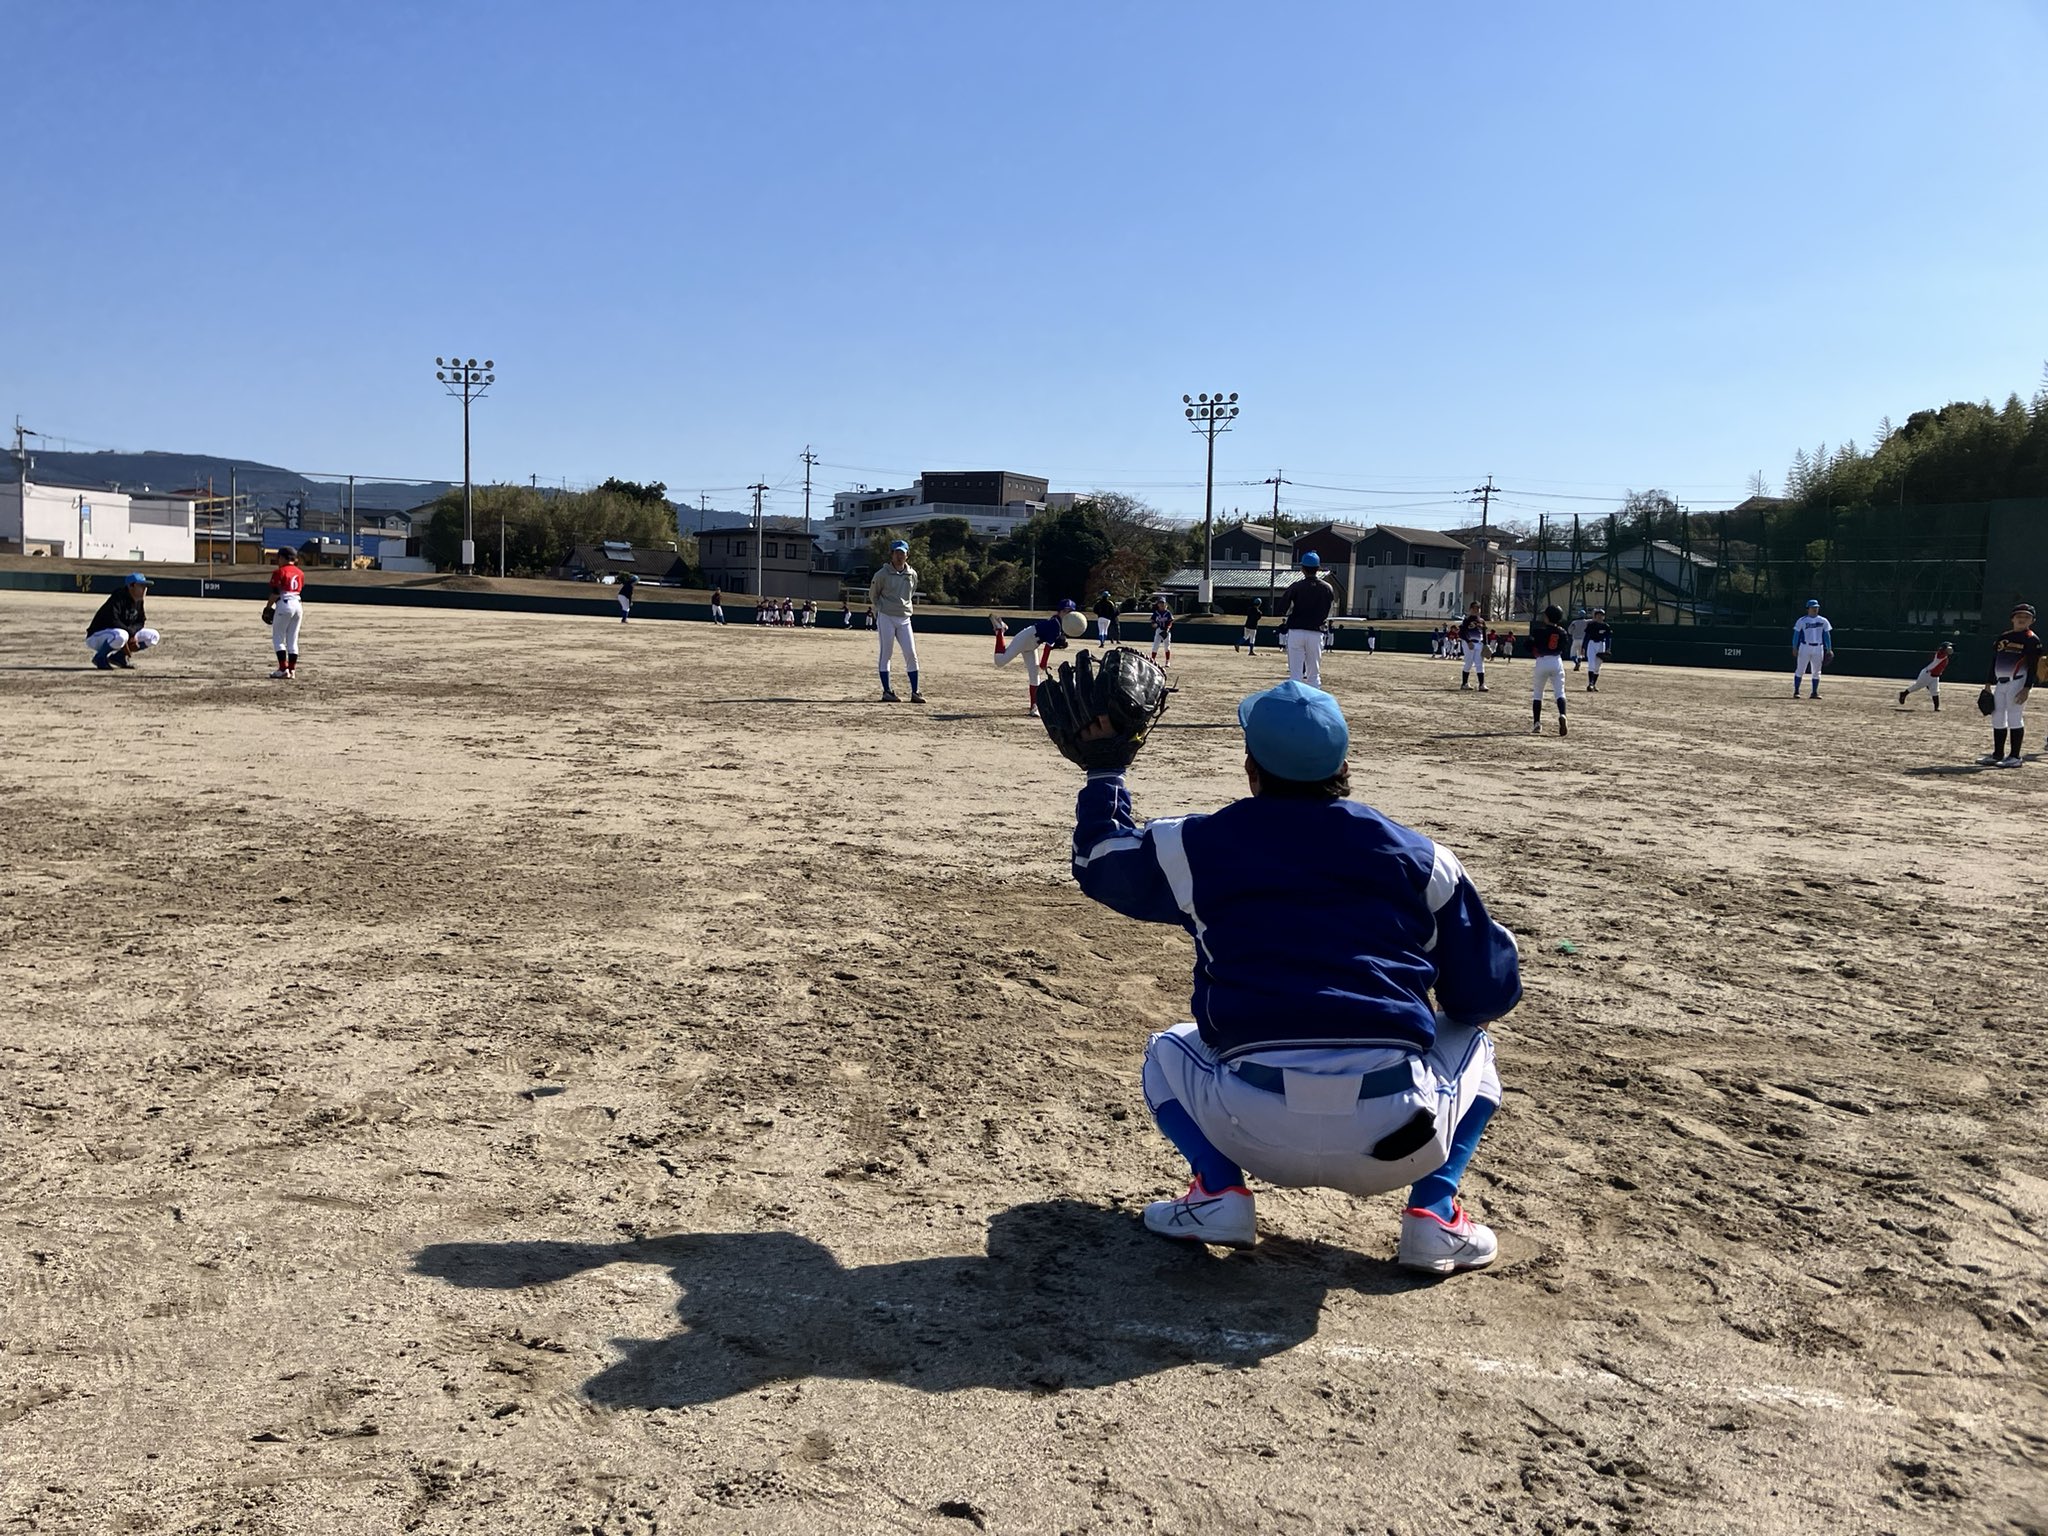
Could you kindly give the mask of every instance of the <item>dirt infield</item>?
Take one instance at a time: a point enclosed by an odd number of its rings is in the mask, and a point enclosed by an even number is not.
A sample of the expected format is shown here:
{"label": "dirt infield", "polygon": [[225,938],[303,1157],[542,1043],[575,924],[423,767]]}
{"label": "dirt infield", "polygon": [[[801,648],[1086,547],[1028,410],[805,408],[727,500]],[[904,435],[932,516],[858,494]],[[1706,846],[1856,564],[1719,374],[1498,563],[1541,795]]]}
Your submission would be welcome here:
{"label": "dirt infield", "polygon": [[[1557,1532],[2038,1532],[2048,1521],[2048,1071],[2039,1042],[2048,761],[2012,773],[1961,768],[1987,745],[1964,686],[1938,715],[1855,678],[1795,705],[1783,677],[1619,668],[1573,706],[1573,738],[1527,737],[1527,662],[1496,665],[1493,693],[1460,696],[1447,663],[1342,654],[1325,677],[1352,715],[1360,795],[1450,844],[1523,946],[1528,999],[1498,1030],[1507,1097],[1465,1189],[1504,1244],[1494,1271],[1429,1285],[1392,1268],[1397,1199],[1262,1194],[1260,1248],[1227,1258],[1150,1239],[1132,1212],[1184,1178],[1136,1090],[1145,1031],[1184,1016],[1188,941],[1085,903],[1065,870],[1074,774],[1023,713],[1024,679],[973,640],[926,643],[927,707],[876,704],[868,635],[321,607],[313,594],[300,682],[273,683],[254,603],[152,604],[168,643],[111,677],[84,665],[90,599],[0,595],[0,980],[4,980],[0,1532],[73,1532]],[[1232,703],[1285,664],[1201,647],[1133,782],[1140,813],[1211,807],[1243,790]]]}

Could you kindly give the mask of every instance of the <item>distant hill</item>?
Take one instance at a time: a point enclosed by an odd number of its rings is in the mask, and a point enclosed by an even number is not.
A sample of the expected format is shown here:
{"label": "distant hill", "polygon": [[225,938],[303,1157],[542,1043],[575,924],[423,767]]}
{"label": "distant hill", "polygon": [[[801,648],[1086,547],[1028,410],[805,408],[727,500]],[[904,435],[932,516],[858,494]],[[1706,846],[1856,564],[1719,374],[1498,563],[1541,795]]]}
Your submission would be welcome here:
{"label": "distant hill", "polygon": [[[289,469],[208,455],[155,451],[133,453],[109,451],[91,453],[31,451],[30,480],[82,489],[166,492],[211,486],[217,494],[227,494],[232,473],[238,490],[251,496],[259,508],[281,507],[289,498],[300,497],[316,509],[342,506],[347,493],[345,481],[312,480]],[[433,499],[450,488],[450,481],[396,482],[359,480],[355,488],[355,505],[360,509],[406,509]],[[12,459],[0,458],[0,480],[11,482],[16,476]]]}
{"label": "distant hill", "polygon": [[[161,492],[211,486],[216,493],[226,495],[233,472],[236,488],[263,510],[281,510],[288,499],[301,496],[310,508],[325,510],[345,505],[346,483],[326,479],[314,480],[282,467],[209,455],[160,451],[126,452],[75,452],[31,451],[31,480],[80,489]],[[354,490],[357,510],[407,510],[435,499],[460,484],[446,481],[406,482],[359,480]],[[679,535],[751,525],[751,512],[699,507],[689,503],[673,503]],[[11,483],[16,476],[12,458],[0,454],[0,483]]]}

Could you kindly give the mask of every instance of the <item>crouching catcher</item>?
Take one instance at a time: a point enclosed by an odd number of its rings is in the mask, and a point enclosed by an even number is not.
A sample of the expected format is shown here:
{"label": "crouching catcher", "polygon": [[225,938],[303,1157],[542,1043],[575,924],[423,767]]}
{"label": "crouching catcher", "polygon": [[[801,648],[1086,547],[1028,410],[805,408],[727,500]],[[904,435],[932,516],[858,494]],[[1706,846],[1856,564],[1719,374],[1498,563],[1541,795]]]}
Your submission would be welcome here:
{"label": "crouching catcher", "polygon": [[1077,803],[1071,865],[1084,893],[1130,918],[1181,925],[1195,940],[1193,1019],[1151,1037],[1142,1069],[1145,1099],[1160,1129],[1193,1167],[1187,1194],[1147,1206],[1145,1226],[1166,1238],[1243,1248],[1256,1242],[1255,1208],[1247,1174],[1284,1187],[1324,1187],[1365,1197],[1408,1187],[1396,1256],[1402,1266],[1439,1275],[1485,1266],[1497,1256],[1495,1234],[1466,1214],[1457,1198],[1460,1181],[1502,1094],[1488,1024],[1513,1010],[1522,995],[1515,938],[1492,918],[1452,852],[1349,797],[1348,727],[1334,698],[1295,680],[1246,698],[1239,708],[1249,794],[1215,812],[1137,822],[1123,775],[1155,715],[1089,678],[1092,692],[1077,698],[1067,669],[1041,694],[1041,709],[1051,737],[1089,773]]}
{"label": "crouching catcher", "polygon": [[88,623],[86,641],[95,669],[130,668],[132,655],[161,643],[161,633],[148,625],[145,607],[147,590],[151,583],[141,572],[128,575],[123,584],[106,599]]}

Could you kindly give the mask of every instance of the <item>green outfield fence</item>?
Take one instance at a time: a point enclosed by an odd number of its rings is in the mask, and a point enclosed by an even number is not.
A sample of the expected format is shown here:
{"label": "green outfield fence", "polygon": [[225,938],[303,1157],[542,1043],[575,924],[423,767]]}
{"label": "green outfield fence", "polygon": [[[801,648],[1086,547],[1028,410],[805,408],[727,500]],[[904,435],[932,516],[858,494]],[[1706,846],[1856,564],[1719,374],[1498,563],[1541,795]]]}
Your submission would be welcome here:
{"label": "green outfield fence", "polygon": [[[1667,665],[1790,672],[1792,668],[1791,615],[1772,626],[1623,624],[1616,626],[1612,666]],[[308,603],[582,616],[617,621],[616,589],[603,586],[588,596],[463,591],[411,586],[313,586]],[[1968,681],[1988,672],[1992,634],[1987,630],[1845,628],[1837,625],[1835,674],[1911,678],[1943,638],[1956,644],[1953,676]],[[83,597],[112,591],[119,575],[0,570],[0,590],[72,593]],[[153,593],[170,598],[215,597],[259,602],[268,596],[267,579],[168,577],[153,580]],[[988,635],[985,613],[937,608],[919,613],[916,626],[923,633]],[[644,600],[635,608],[635,622],[710,621],[708,602]],[[1181,622],[1174,631],[1177,646],[1230,644],[1241,632],[1237,622]],[[1426,654],[1428,634],[1413,629],[1380,629],[1379,650],[1397,654]],[[1363,623],[1353,620],[1338,626],[1335,649],[1346,654],[1364,652]],[[1147,616],[1133,612],[1119,622],[1120,635],[1127,641],[1150,640]],[[751,626],[748,610],[736,603],[728,608],[735,626]],[[1266,624],[1261,633],[1266,644],[1277,644],[1275,626]],[[839,629],[836,610],[819,628]],[[1527,666],[1527,657],[1518,655],[1508,666]]]}

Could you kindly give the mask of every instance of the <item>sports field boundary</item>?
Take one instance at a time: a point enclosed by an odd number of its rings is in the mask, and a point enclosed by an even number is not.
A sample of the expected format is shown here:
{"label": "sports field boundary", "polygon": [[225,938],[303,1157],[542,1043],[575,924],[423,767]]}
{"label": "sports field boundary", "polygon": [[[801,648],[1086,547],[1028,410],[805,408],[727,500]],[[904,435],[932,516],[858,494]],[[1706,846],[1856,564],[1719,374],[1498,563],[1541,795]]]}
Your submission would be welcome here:
{"label": "sports field boundary", "polygon": [[[1618,665],[1666,665],[1791,673],[1793,654],[1790,617],[1779,629],[1619,624],[1611,663]],[[311,575],[307,602],[618,619],[616,587],[594,586],[589,596],[476,590],[412,582],[386,585],[320,582],[317,569]],[[1951,676],[1963,683],[1989,672],[1990,635],[1837,629],[1834,675],[1912,678],[1945,637],[1957,648]],[[154,593],[167,597],[261,601],[268,595],[267,572],[253,567],[250,575],[151,577]],[[111,592],[123,573],[0,569],[0,590],[93,594]],[[660,589],[644,589],[632,614],[635,622],[711,622],[708,601],[668,599]],[[989,610],[943,607],[920,610],[915,623],[921,633],[987,635]],[[1238,622],[1182,621],[1175,625],[1175,644],[1222,645],[1240,638]],[[1391,627],[1378,630],[1378,649],[1393,654],[1427,654],[1429,638],[1425,631]],[[1336,627],[1335,650],[1364,652],[1364,621],[1345,620]],[[1132,611],[1119,620],[1120,637],[1130,642],[1150,639],[1147,615]],[[751,628],[751,595],[734,593],[726,605],[730,624]],[[837,609],[817,627],[839,630]],[[1260,632],[1269,642],[1276,628],[1268,621]],[[1527,664],[1519,655],[1504,665]]]}

